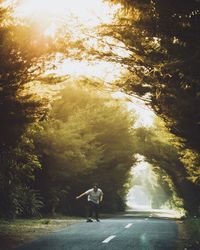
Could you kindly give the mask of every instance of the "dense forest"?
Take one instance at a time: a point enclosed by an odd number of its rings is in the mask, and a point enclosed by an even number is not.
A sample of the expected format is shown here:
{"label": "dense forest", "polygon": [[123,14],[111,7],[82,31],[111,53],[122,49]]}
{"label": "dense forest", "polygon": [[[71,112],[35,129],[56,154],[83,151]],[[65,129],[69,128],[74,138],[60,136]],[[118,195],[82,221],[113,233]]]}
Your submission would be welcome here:
{"label": "dense forest", "polygon": [[[152,166],[165,193],[160,199],[160,206],[167,202],[173,207],[182,207],[191,215],[199,215],[200,211],[200,118],[199,114],[200,88],[200,77],[198,67],[200,60],[199,37],[200,2],[196,0],[187,1],[137,0],[112,0],[108,3],[121,4],[113,23],[99,25],[95,32],[79,28],[80,36],[75,36],[67,25],[60,26],[56,32],[56,39],[45,35],[43,28],[34,20],[16,17],[14,13],[20,1],[12,1],[11,5],[0,0],[0,196],[1,202],[0,217],[14,217],[18,216],[29,217],[44,214],[53,214],[57,212],[71,215],[80,214],[80,206],[84,206],[84,201],[75,201],[76,195],[88,189],[94,182],[98,182],[106,194],[102,209],[107,212],[124,210],[126,206],[126,196],[131,184],[130,170],[137,164],[137,154],[142,155]],[[67,57],[76,60],[104,61],[120,64],[125,70],[121,77],[111,84],[105,81],[89,77],[79,78],[47,72],[55,70],[58,64],[62,64]],[[153,127],[135,127],[137,119],[135,112],[129,110],[125,101],[113,97],[112,93],[117,90],[140,99],[158,115]],[[92,37],[95,43],[86,43]],[[124,53],[117,53],[120,46]],[[159,195],[153,189],[152,194]],[[144,179],[148,186],[150,181]]]}

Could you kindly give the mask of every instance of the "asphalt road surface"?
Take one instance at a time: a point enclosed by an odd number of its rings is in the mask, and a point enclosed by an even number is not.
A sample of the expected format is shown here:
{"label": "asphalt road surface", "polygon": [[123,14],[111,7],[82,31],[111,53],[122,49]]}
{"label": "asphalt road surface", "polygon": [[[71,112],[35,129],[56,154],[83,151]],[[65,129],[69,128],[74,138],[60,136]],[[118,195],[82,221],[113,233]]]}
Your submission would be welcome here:
{"label": "asphalt road surface", "polygon": [[152,214],[139,217],[134,215],[133,217],[130,212],[129,214],[120,215],[110,218],[103,219],[99,222],[86,223],[85,221],[70,226],[65,229],[58,231],[47,236],[19,247],[17,250],[90,250],[160,250],[168,250],[185,249],[180,247],[179,244],[180,243],[178,229],[178,223],[174,220],[159,218],[152,218]]}

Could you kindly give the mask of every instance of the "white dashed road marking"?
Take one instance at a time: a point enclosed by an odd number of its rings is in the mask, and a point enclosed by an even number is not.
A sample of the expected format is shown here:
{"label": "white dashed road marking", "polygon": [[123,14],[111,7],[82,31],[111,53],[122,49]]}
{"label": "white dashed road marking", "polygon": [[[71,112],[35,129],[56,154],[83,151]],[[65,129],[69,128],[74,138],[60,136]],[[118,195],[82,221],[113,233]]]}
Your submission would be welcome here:
{"label": "white dashed road marking", "polygon": [[133,223],[130,223],[126,225],[125,228],[127,229],[131,227]]}
{"label": "white dashed road marking", "polygon": [[111,241],[112,239],[116,237],[116,235],[112,235],[110,236],[103,241],[102,243],[107,243]]}
{"label": "white dashed road marking", "polygon": [[[113,239],[117,236],[116,235],[112,235],[108,237],[103,241],[101,242],[103,243],[108,243]],[[130,228],[133,224],[134,223],[130,223],[126,225],[125,228],[126,229]]]}

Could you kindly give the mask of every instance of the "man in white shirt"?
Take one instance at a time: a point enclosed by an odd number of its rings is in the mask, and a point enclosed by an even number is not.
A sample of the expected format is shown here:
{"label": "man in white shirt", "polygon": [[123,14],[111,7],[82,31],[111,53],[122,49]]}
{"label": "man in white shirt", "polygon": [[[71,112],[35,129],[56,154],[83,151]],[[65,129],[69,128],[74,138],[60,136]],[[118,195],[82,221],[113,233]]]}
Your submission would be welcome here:
{"label": "man in white shirt", "polygon": [[102,202],[103,198],[103,193],[101,189],[100,188],[99,189],[97,184],[94,184],[92,189],[90,189],[76,197],[76,199],[78,199],[86,195],[88,196],[87,201],[88,199],[89,214],[89,218],[88,216],[87,222],[93,222],[92,217],[94,212],[95,216],[95,218],[98,223],[99,221],[99,203]]}

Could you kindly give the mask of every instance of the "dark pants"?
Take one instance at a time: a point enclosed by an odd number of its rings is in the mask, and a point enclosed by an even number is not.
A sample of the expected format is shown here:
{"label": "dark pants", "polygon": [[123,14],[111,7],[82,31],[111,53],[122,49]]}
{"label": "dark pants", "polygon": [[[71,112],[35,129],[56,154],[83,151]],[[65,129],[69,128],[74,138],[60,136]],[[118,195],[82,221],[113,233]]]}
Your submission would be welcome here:
{"label": "dark pants", "polygon": [[97,204],[91,201],[88,201],[88,217],[92,217],[94,213],[95,216],[95,219],[99,219],[99,204]]}

